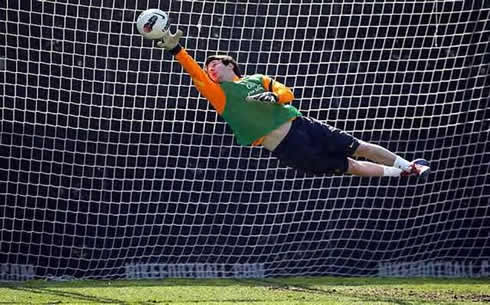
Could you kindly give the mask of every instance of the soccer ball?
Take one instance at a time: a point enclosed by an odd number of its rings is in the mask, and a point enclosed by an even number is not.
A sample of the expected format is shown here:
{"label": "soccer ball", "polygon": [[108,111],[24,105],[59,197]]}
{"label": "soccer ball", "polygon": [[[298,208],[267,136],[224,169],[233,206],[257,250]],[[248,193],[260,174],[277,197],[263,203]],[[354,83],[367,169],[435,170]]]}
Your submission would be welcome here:
{"label": "soccer ball", "polygon": [[154,40],[159,40],[163,38],[163,33],[169,29],[170,24],[168,15],[164,11],[157,9],[150,9],[142,12],[138,17],[136,22],[136,26],[138,31],[144,38]]}

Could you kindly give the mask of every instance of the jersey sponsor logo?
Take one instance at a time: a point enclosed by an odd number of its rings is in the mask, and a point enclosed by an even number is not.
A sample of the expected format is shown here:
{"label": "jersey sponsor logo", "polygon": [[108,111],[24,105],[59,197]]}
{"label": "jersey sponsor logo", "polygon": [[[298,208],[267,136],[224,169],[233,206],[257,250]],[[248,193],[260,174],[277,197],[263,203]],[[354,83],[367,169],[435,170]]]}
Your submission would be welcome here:
{"label": "jersey sponsor logo", "polygon": [[254,95],[255,94],[260,93],[264,91],[263,87],[261,85],[253,83],[245,83],[246,87],[248,90],[248,96]]}

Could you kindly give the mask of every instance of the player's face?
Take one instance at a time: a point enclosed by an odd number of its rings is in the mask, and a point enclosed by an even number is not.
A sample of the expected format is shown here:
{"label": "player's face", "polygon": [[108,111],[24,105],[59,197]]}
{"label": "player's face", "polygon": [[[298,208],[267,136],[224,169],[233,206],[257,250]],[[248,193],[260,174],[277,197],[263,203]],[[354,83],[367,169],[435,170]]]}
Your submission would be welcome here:
{"label": "player's face", "polygon": [[[206,68],[208,74],[212,81],[219,83],[225,81],[229,81],[230,75],[230,71],[232,71],[232,64],[226,65],[225,66],[221,60],[211,60],[213,61],[209,62]],[[231,65],[231,70],[230,68]]]}

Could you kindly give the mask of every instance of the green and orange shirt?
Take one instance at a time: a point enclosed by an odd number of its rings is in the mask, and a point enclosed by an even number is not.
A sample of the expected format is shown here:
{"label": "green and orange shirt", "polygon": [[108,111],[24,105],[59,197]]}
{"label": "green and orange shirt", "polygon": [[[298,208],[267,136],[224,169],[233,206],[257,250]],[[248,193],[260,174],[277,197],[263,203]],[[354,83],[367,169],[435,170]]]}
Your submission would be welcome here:
{"label": "green and orange shirt", "polygon": [[[294,99],[294,95],[289,88],[265,75],[257,74],[240,78],[237,77],[234,81],[228,82],[215,83],[209,78],[207,74],[187,52],[184,48],[179,46],[171,52],[173,53],[186,72],[190,75],[197,90],[203,95],[230,126],[237,140],[240,145],[259,145],[265,135],[274,130],[289,120],[293,119],[301,114],[296,108],[288,104]],[[254,95],[265,91],[273,91],[278,97],[278,103],[246,102],[247,96]]]}

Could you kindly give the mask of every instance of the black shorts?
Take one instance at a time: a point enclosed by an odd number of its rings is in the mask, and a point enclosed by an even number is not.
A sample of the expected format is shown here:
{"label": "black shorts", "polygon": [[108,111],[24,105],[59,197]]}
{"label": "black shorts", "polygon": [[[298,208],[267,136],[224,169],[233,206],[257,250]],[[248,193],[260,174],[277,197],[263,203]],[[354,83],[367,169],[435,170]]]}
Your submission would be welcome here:
{"label": "black shorts", "polygon": [[344,174],[348,169],[348,162],[347,157],[352,155],[356,150],[360,144],[359,140],[346,132],[314,119],[301,116],[295,119],[292,123],[291,129],[283,140],[272,153],[283,164],[308,173],[317,174]]}

